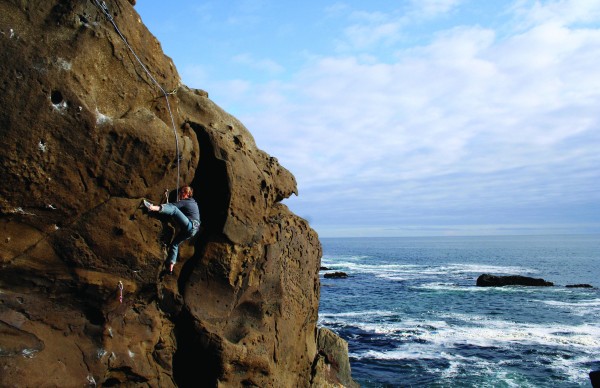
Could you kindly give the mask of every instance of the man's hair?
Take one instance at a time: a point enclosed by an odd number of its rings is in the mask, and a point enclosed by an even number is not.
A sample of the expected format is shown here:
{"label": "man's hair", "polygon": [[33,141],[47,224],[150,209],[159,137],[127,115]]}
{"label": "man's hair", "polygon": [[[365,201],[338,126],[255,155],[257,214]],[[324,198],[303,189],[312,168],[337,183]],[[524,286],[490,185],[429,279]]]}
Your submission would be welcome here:
{"label": "man's hair", "polygon": [[193,190],[191,187],[187,186],[183,186],[180,190],[181,195],[185,195],[188,197],[192,197],[193,195]]}

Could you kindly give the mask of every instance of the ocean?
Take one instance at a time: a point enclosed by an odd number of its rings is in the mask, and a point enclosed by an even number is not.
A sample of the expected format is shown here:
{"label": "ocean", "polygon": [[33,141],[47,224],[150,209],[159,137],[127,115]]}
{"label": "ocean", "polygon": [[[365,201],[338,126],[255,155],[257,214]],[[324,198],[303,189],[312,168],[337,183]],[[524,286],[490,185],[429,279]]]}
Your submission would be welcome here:
{"label": "ocean", "polygon": [[[433,237],[415,238],[321,238],[323,249],[322,265],[336,271],[346,272],[350,277],[343,279],[327,279],[321,271],[321,298],[318,324],[330,328],[348,342],[353,378],[364,387],[590,387],[589,372],[600,369],[600,289],[566,288],[568,284],[589,284],[600,288],[600,235],[565,235],[557,236]],[[554,283],[554,287],[476,287],[476,278],[485,273],[500,275],[522,275],[545,279]]]}

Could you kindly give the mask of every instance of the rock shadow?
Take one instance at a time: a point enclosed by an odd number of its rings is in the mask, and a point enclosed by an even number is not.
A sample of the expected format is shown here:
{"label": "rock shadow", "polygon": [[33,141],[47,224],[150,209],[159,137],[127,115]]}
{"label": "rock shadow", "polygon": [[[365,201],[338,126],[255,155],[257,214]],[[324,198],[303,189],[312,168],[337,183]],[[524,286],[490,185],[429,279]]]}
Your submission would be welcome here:
{"label": "rock shadow", "polygon": [[[180,295],[184,296],[188,282],[193,272],[199,264],[203,254],[206,241],[210,238],[221,235],[226,221],[230,200],[230,185],[225,161],[217,158],[209,132],[203,125],[191,122],[187,122],[196,134],[200,145],[200,159],[194,178],[190,185],[194,191],[194,196],[198,203],[201,216],[201,231],[192,239],[195,254],[183,264],[177,282]],[[179,387],[197,387],[201,381],[206,386],[216,385],[217,379],[222,373],[219,366],[219,351],[207,332],[201,328],[199,324],[188,310],[184,301],[184,306],[178,316],[174,319],[177,349],[173,357],[173,378]]]}

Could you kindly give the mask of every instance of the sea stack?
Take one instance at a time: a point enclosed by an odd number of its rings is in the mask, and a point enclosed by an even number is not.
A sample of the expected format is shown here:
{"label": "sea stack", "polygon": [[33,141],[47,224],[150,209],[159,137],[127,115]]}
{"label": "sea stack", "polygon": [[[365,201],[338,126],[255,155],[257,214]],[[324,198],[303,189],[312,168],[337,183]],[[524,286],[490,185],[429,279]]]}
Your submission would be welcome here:
{"label": "sea stack", "polygon": [[[54,0],[0,1],[0,66],[0,167],[2,174],[0,193],[0,386],[255,386],[306,387],[352,383],[344,342],[328,331],[326,342],[317,327],[321,247],[317,233],[280,202],[297,191],[295,177],[273,157],[260,150],[243,124],[211,101],[207,92],[184,86],[173,63],[141,21],[129,0],[105,1],[110,16],[146,68],[168,94],[169,101],[137,61],[96,1]],[[193,241],[182,246],[175,276],[161,278],[164,242],[171,230],[138,207],[143,197],[158,202],[166,188],[175,189],[177,184],[191,184],[201,209],[203,231]],[[322,354],[336,354],[335,361]]]}

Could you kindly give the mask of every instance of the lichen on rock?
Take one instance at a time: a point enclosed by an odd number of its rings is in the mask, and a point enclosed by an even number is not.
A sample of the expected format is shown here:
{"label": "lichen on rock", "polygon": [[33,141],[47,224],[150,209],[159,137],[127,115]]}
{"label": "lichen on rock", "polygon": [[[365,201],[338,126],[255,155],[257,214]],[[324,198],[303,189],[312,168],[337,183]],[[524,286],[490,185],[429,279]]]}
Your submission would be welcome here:
{"label": "lichen on rock", "polygon": [[[164,89],[175,92],[167,98],[174,117],[174,129],[164,95],[146,74],[94,1],[56,0],[0,0],[0,83],[0,167],[3,175],[0,190],[0,386],[198,386],[311,386],[353,384],[348,369],[343,378],[323,372],[326,352],[317,344],[317,324],[321,246],[315,231],[280,202],[298,191],[293,175],[274,158],[259,149],[245,126],[212,102],[206,92],[184,87],[171,60],[139,19],[129,0],[105,1],[112,16],[134,50]],[[163,220],[148,215],[139,208],[142,197],[159,202],[165,188],[174,189],[178,179],[194,188],[201,211],[203,232],[182,247],[175,276],[161,277],[165,244],[172,232]],[[337,345],[336,360],[344,357],[344,348]]]}

